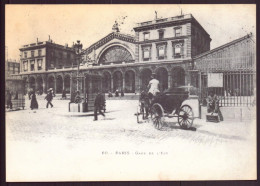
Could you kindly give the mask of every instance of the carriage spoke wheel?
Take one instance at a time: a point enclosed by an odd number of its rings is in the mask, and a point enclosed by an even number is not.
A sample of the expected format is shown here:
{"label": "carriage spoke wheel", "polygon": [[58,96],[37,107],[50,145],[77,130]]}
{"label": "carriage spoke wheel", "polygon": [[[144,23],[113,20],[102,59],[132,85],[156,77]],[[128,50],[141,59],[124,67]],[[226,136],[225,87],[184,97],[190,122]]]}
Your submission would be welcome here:
{"label": "carriage spoke wheel", "polygon": [[156,104],[153,105],[151,109],[151,116],[152,122],[155,128],[159,130],[162,128],[164,120],[164,111],[161,105],[156,103]]}
{"label": "carriage spoke wheel", "polygon": [[191,107],[188,105],[183,105],[180,109],[178,116],[178,122],[181,128],[187,128],[187,129],[191,127],[193,125],[194,115],[194,114]]}

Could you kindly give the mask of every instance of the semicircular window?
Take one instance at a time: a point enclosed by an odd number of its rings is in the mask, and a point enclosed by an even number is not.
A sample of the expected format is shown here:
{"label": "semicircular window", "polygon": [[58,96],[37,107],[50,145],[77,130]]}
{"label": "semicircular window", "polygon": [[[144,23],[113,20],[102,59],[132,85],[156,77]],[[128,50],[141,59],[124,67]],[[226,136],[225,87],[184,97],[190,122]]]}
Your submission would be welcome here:
{"label": "semicircular window", "polygon": [[113,46],[104,51],[99,60],[99,64],[102,63],[119,63],[124,62],[131,61],[133,60],[132,56],[128,50],[121,46]]}

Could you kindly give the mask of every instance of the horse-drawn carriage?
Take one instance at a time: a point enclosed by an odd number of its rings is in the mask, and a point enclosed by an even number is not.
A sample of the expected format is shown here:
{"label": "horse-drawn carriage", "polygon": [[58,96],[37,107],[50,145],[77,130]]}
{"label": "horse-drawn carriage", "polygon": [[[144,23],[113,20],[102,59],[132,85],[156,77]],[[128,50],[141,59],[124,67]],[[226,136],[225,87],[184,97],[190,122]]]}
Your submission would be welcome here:
{"label": "horse-drawn carriage", "polygon": [[[189,98],[189,91],[186,91],[184,87],[180,87],[182,88],[176,88],[170,91],[167,91],[163,93],[161,93],[155,96],[152,100],[145,99],[140,100],[137,110],[136,117],[137,115],[137,120],[138,124],[141,120],[147,120],[145,119],[151,120],[154,125],[156,129],[161,129],[164,124],[165,120],[166,117],[170,118],[177,117],[178,124],[179,124],[181,128],[189,128],[193,125],[194,115],[192,108],[188,105],[186,104],[182,105],[183,102]],[[147,114],[144,112],[146,111],[150,112]],[[148,102],[146,101],[150,101],[150,103]]]}

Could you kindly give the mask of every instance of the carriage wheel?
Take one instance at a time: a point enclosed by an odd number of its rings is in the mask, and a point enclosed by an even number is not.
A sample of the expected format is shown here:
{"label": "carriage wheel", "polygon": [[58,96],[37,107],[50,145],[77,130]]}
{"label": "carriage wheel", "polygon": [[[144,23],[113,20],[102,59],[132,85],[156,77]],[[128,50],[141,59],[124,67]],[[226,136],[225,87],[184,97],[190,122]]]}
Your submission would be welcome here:
{"label": "carriage wheel", "polygon": [[156,103],[152,106],[151,111],[151,117],[154,127],[159,130],[162,128],[164,120],[164,111],[161,105],[157,103]]}
{"label": "carriage wheel", "polygon": [[138,105],[137,110],[136,117],[137,115],[137,123],[138,123],[142,122],[140,121],[144,119],[144,109],[140,106],[142,105]]}
{"label": "carriage wheel", "polygon": [[193,124],[194,116],[194,114],[191,107],[188,105],[183,105],[180,109],[178,116],[178,122],[180,126],[180,127],[189,129]]}

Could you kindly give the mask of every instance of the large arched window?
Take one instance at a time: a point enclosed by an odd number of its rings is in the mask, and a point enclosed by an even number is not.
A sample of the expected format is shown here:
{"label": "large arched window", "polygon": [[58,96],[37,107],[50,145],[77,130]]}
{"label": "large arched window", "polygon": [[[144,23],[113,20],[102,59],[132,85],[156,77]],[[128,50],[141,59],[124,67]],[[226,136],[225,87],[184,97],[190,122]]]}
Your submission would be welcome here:
{"label": "large arched window", "polygon": [[125,48],[121,46],[111,46],[103,52],[99,60],[99,64],[106,63],[110,63],[115,62],[113,63],[119,62],[123,62],[132,61],[133,59],[133,58],[130,52]]}

